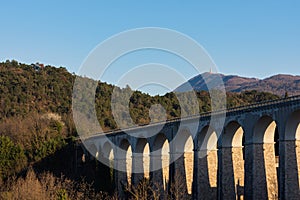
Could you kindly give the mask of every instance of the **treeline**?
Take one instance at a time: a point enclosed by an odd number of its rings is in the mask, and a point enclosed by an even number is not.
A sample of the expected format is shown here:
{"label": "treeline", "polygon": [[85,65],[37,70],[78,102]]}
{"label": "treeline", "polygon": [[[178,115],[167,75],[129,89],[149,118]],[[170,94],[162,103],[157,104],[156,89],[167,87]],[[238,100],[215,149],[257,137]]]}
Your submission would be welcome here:
{"label": "treeline", "polygon": [[[40,67],[19,63],[13,60],[0,63],[0,192],[5,191],[4,186],[13,185],[9,182],[14,175],[18,175],[24,169],[52,155],[72,142],[72,138],[77,136],[77,132],[73,120],[72,109],[72,98],[73,86],[76,76],[70,73],[63,67],[58,68],[51,66]],[[188,107],[181,108],[178,98],[186,105],[192,104],[191,99],[188,94],[180,96],[180,94],[168,93],[163,96],[151,96],[138,91],[131,91],[129,86],[122,89],[109,84],[97,81],[97,86],[95,98],[95,106],[98,120],[104,131],[125,127],[129,124],[126,120],[116,124],[115,118],[112,113],[111,103],[112,95],[114,90],[119,92],[117,98],[121,103],[124,99],[129,98],[129,114],[134,123],[142,125],[148,124],[150,120],[157,121],[163,119],[163,116],[156,115],[162,108],[153,105],[161,105],[166,112],[167,119],[194,114],[197,110],[201,113],[210,111],[211,107],[210,94],[205,91],[197,92],[198,109],[193,110]],[[261,101],[276,99],[280,97],[269,93],[253,91],[238,93],[227,93],[227,107],[234,107]],[[118,110],[120,115],[126,115],[126,110],[128,105],[120,103],[116,105],[115,109]],[[17,181],[17,178],[15,184],[21,184],[23,180]],[[84,84],[80,90],[85,91]],[[14,188],[10,188],[9,191],[14,191]],[[64,196],[64,191],[59,190]],[[82,78],[91,81],[93,81],[87,78]],[[81,108],[85,108],[84,104]]]}
{"label": "treeline", "polygon": [[[8,119],[16,117],[20,118],[24,118],[33,113],[43,114],[50,113],[55,113],[59,115],[67,128],[67,134],[76,136],[76,131],[72,119],[71,105],[72,101],[73,84],[76,76],[70,73],[64,68],[57,68],[50,66],[46,66],[42,68],[38,69],[30,65],[22,64],[13,60],[0,63],[0,121],[2,122]],[[167,119],[181,116],[193,112],[180,107],[179,101],[174,93],[168,93],[163,96],[151,96],[138,91],[132,92],[129,86],[123,89],[121,89],[112,85],[98,81],[98,86],[96,90],[96,98],[95,102],[96,106],[97,117],[101,126],[105,130],[119,128],[115,121],[111,111],[111,99],[113,91],[119,91],[120,94],[125,94],[127,89],[129,94],[133,93],[130,98],[129,106],[130,116],[135,124],[146,124],[150,122],[149,111],[152,105],[161,104],[166,111]],[[227,93],[227,107],[234,107],[267,100],[277,99],[278,96],[265,92],[249,91],[251,92],[233,93]],[[205,91],[201,91],[196,94],[198,98],[199,112],[201,113],[210,111],[211,107],[211,103],[209,93]],[[189,104],[190,99],[188,95],[182,95],[186,97],[179,100],[185,104]],[[129,105],[118,105],[117,110],[124,110]]]}

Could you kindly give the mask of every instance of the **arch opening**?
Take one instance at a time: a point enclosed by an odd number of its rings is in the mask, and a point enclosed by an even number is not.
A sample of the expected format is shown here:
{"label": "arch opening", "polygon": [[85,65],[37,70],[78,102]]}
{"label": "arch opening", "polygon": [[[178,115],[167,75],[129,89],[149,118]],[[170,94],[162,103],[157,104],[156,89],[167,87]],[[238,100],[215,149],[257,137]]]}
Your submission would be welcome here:
{"label": "arch opening", "polygon": [[95,160],[98,156],[98,150],[95,144],[91,144],[88,148],[89,156],[89,160]]}
{"label": "arch opening", "polygon": [[300,110],[296,110],[298,111],[293,112],[289,117],[286,124],[285,136],[285,140],[300,140]]}
{"label": "arch opening", "polygon": [[114,166],[113,163],[114,165],[114,152],[112,146],[109,142],[105,142],[105,144],[103,146],[102,151],[102,155],[104,159],[103,161],[104,163],[105,164],[111,168],[115,167]]}
{"label": "arch opening", "polygon": [[96,177],[95,184],[99,183],[99,187],[100,191],[106,191],[110,193],[112,193],[114,189],[114,155],[112,145],[107,140],[100,148],[99,154],[97,159],[101,162],[97,162],[98,173]]}
{"label": "arch opening", "polygon": [[170,178],[169,175],[170,169],[169,171],[170,157],[170,148],[168,140],[164,134],[160,133],[156,136],[153,147],[150,153],[151,170],[152,174],[151,178],[153,182],[153,183],[158,185],[162,184],[164,190],[166,190],[168,186]]}
{"label": "arch opening", "polygon": [[278,170],[279,156],[278,158],[279,153],[276,151],[279,145],[278,138],[278,131],[276,122],[269,116],[262,116],[257,122],[254,128],[254,135],[253,142],[255,146],[254,151],[254,169],[256,170],[254,176],[254,191],[260,192],[260,195],[270,198],[278,198]]}
{"label": "arch opening", "polygon": [[203,128],[198,136],[198,163],[198,189],[198,193],[202,195],[201,196],[205,197],[209,196],[213,199],[217,199],[217,176],[218,166],[217,145],[218,137],[216,132],[215,129],[209,126],[207,126]]}
{"label": "arch opening", "polygon": [[222,159],[222,163],[225,163],[221,166],[222,168],[222,192],[224,199],[240,199],[244,198],[244,143],[245,139],[244,135],[244,131],[241,125],[237,121],[233,121],[228,123],[224,129],[222,137],[221,147]]}
{"label": "arch opening", "polygon": [[143,178],[149,179],[150,177],[150,149],[149,144],[145,138],[140,138],[137,143],[136,150],[137,156],[139,160],[136,161],[136,168],[135,173],[142,173]]}
{"label": "arch opening", "polygon": [[166,190],[169,182],[169,170],[170,158],[169,154],[170,150],[169,146],[169,142],[166,140],[163,145],[162,148],[162,158],[163,180],[163,185],[165,190]]}
{"label": "arch opening", "polygon": [[194,161],[193,146],[193,140],[191,136],[189,136],[184,147],[184,160],[186,179],[186,183],[188,194],[192,194],[192,185],[193,181],[194,165]]}
{"label": "arch opening", "polygon": [[194,144],[193,139],[191,133],[188,128],[185,128],[184,130],[178,131],[173,144],[175,153],[176,153],[173,159],[175,159],[174,162],[175,168],[174,181],[175,187],[184,189],[186,191],[181,191],[188,194],[192,194],[192,189],[194,170]]}
{"label": "arch opening", "polygon": [[285,160],[284,162],[286,163],[284,167],[285,179],[285,184],[284,182],[286,192],[286,196],[291,198],[299,197],[299,192],[295,192],[296,190],[300,191],[300,110],[296,110],[289,116],[286,124],[284,137],[284,145],[281,146],[284,148],[285,156],[284,155]]}
{"label": "arch opening", "polygon": [[126,178],[128,185],[131,185],[132,167],[132,148],[128,140],[127,139],[123,139],[120,144],[120,148],[124,151],[121,151],[118,156],[121,156],[117,159],[122,159],[121,163],[123,161],[122,165],[123,165],[121,170],[125,172],[126,172]]}

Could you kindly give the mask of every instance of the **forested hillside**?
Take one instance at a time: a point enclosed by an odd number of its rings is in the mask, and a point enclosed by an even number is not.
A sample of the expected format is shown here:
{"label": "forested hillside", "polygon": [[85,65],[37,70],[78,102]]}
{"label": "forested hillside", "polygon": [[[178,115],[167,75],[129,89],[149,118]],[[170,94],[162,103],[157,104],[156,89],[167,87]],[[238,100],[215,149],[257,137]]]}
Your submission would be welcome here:
{"label": "forested hillside", "polygon": [[[70,73],[64,68],[57,68],[52,66],[38,67],[34,65],[21,64],[16,61],[7,61],[0,64],[0,187],[0,194],[4,191],[13,193],[13,188],[7,188],[8,183],[13,175],[17,175],[32,165],[50,157],[60,150],[70,145],[77,134],[72,118],[71,103],[72,105],[72,92],[75,75]],[[153,96],[137,91],[130,97],[130,114],[134,122],[143,125],[150,123],[149,112],[150,107],[155,104],[161,104],[166,111],[168,119],[181,116],[182,110],[174,93],[168,93],[163,96]],[[114,120],[111,110],[111,95],[115,86],[98,81],[98,87],[96,91],[96,109],[99,122],[104,131],[119,128]],[[227,107],[233,107],[268,100],[276,99],[279,97],[269,93],[253,91],[248,91],[240,93],[227,93]],[[200,113],[210,111],[210,98],[208,93],[204,91],[197,92]],[[51,163],[56,163],[55,167],[59,166],[58,162],[65,162],[62,160],[52,160],[45,169],[39,167],[39,172],[49,171]],[[123,89],[117,88],[119,90],[132,90],[128,87]],[[71,195],[70,191],[61,191]],[[20,182],[14,182],[16,185]]]}
{"label": "forested hillside", "polygon": [[[37,69],[30,65],[20,64],[16,61],[7,61],[0,64],[0,121],[2,122],[12,118],[19,118],[21,119],[33,114],[43,115],[44,114],[55,113],[61,118],[68,130],[68,135],[76,135],[76,131],[73,126],[71,113],[72,87],[75,79],[75,75],[70,73],[64,68],[57,68],[49,66]],[[168,93],[163,96],[157,96],[151,97],[150,95],[135,91],[130,99],[130,114],[134,121],[139,124],[145,124],[149,123],[149,108],[155,104],[161,104],[167,112],[168,119],[180,116],[181,112],[180,106],[176,97],[173,93]],[[111,112],[111,95],[115,86],[109,84],[103,83],[99,81],[96,93],[96,109],[98,118],[101,125],[106,130],[117,128]],[[276,99],[278,96],[263,92],[249,91],[241,93],[228,93],[227,98],[228,107],[233,107],[266,100]],[[210,110],[210,98],[208,92],[202,91],[197,93],[199,100],[199,112],[206,112]],[[131,90],[128,87],[122,90]]]}

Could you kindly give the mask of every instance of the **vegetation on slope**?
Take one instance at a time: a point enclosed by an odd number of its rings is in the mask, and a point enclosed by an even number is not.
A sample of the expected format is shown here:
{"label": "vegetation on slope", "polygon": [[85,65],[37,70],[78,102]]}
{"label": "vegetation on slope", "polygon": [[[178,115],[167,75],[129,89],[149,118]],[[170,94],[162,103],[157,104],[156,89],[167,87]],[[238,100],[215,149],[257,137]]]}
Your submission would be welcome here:
{"label": "vegetation on slope", "polygon": [[[76,76],[70,73],[64,68],[56,68],[51,66],[47,66],[38,69],[30,65],[21,64],[16,61],[7,61],[0,64],[0,188],[3,188],[1,182],[7,183],[13,175],[18,175],[24,169],[51,156],[68,145],[67,138],[78,136],[72,119],[72,113],[71,109],[73,84]],[[133,92],[130,98],[129,106],[131,119],[137,124],[144,125],[150,122],[149,111],[152,105],[161,104],[166,111],[167,119],[171,119],[194,111],[189,111],[185,108],[181,109],[179,102],[174,93],[168,93],[163,96],[151,96],[138,91],[131,91],[130,87],[121,89],[109,84],[98,81],[98,86],[96,90],[95,106],[99,122],[104,131],[119,128],[119,126],[127,126],[126,122],[117,125],[111,111],[111,96],[114,90]],[[277,99],[279,97],[269,93],[253,91],[238,93],[227,93],[227,107],[234,107],[261,101]],[[202,91],[197,93],[200,112],[207,112],[211,109],[209,92]],[[64,162],[61,160],[50,162],[42,171],[48,171],[51,167],[51,163]],[[127,105],[118,105],[117,110],[124,111]],[[189,97],[182,100],[189,104]],[[151,120],[160,120],[155,118]]]}

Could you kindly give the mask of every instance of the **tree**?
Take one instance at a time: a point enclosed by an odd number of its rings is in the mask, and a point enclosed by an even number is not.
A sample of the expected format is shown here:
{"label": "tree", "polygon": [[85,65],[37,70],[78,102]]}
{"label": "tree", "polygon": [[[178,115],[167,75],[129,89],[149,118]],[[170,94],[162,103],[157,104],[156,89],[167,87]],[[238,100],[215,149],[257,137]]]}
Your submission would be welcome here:
{"label": "tree", "polygon": [[7,178],[10,175],[14,173],[18,172],[25,166],[26,162],[26,158],[23,150],[19,145],[15,145],[10,139],[9,137],[5,136],[0,136],[0,178],[3,179]]}

